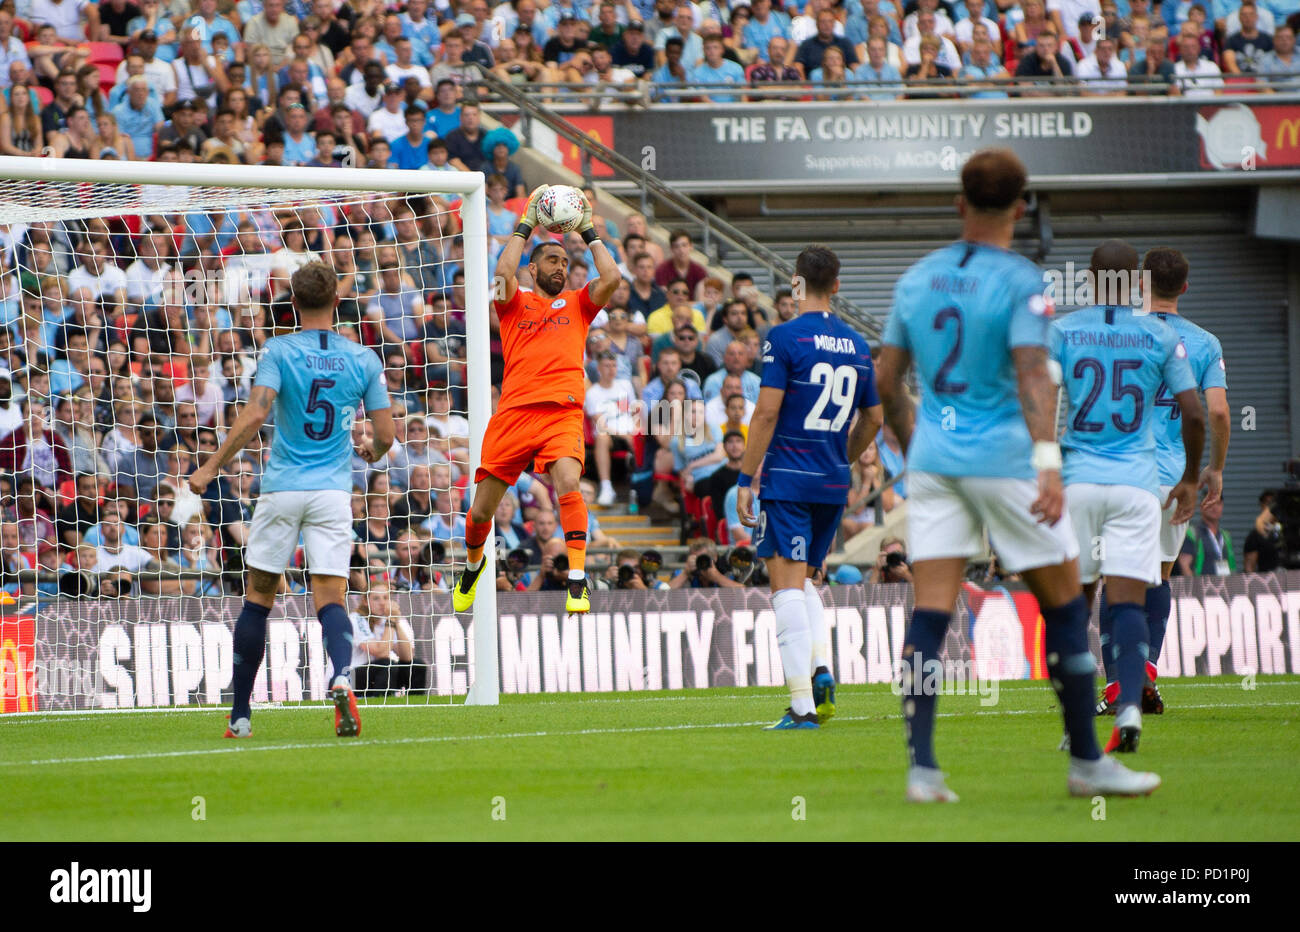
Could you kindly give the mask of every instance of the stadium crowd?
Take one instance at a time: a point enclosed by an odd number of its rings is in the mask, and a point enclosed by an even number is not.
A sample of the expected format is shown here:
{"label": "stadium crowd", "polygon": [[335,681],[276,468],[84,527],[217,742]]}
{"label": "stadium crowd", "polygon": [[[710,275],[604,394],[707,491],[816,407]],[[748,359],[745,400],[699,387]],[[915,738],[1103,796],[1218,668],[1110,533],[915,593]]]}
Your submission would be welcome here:
{"label": "stadium crowd", "polygon": [[[809,1],[804,8],[656,2],[462,2],[458,8],[414,0],[395,10],[367,0],[335,6],[333,0],[103,0],[6,0],[0,6],[0,151],[8,155],[485,171],[492,264],[523,210],[525,188],[511,131],[485,129],[471,87],[482,69],[524,82],[868,80],[1043,73],[1123,79],[1122,71],[1166,77],[1171,93],[1204,90],[1214,68],[1229,73],[1291,71],[1297,3],[1210,3],[1073,0],[897,4],[889,0]],[[466,419],[463,250],[455,197],[373,197],[308,207],[269,209],[202,205],[106,220],[17,224],[0,229],[0,554],[7,593],[213,594],[240,588],[241,556],[269,442],[238,457],[200,500],[184,480],[214,450],[248,392],[262,343],[293,322],[287,279],[304,262],[320,256],[339,272],[339,330],[380,353],[397,416],[398,442],[381,463],[353,462],[357,587],[382,574],[398,589],[450,587],[443,566],[462,537],[469,429]],[[620,230],[603,218],[598,228],[626,279],[591,327],[587,343],[590,502],[633,505],[681,526],[691,545],[684,571],[660,580],[658,556],[623,550],[592,518],[591,545],[617,554],[604,567],[609,585],[752,585],[763,573],[735,511],[735,482],[759,385],[763,334],[796,311],[788,290],[764,298],[747,274],[725,283],[693,261],[690,234],[674,231],[665,254],[637,214]],[[554,496],[544,476],[524,474],[497,513],[502,588],[544,588],[563,578]],[[857,465],[841,537],[861,533],[905,497],[898,440],[885,430]],[[1239,566],[1213,515],[1207,514],[1187,572]],[[568,235],[572,288],[587,282],[593,265],[580,236]],[[900,579],[907,562],[899,541],[870,571],[872,579]],[[1260,517],[1254,535],[1275,540],[1276,522]],[[21,569],[44,570],[43,582],[17,581]],[[494,341],[494,381],[501,381],[500,344]],[[162,566],[201,572],[186,576],[155,572]]]}
{"label": "stadium crowd", "polygon": [[[830,0],[679,3],[675,0],[535,0],[384,3],[368,0],[101,0],[6,0],[0,6],[0,153],[70,158],[231,162],[279,165],[368,165],[427,170],[488,169],[506,174],[508,196],[518,196],[521,180],[496,143],[518,144],[480,129],[477,109],[465,106],[466,93],[485,71],[514,84],[591,84],[599,93],[650,83],[659,95],[671,84],[715,85],[680,99],[722,103],[739,100],[747,88],[795,81],[838,86],[834,92],[794,95],[828,100],[936,95],[948,81],[978,86],[972,97],[1060,93],[1051,83],[1082,81],[1083,94],[1118,95],[1146,83],[1162,94],[1210,95],[1235,78],[1300,74],[1294,43],[1300,12],[1298,0],[910,0]],[[987,83],[1017,78],[1035,87]]]}

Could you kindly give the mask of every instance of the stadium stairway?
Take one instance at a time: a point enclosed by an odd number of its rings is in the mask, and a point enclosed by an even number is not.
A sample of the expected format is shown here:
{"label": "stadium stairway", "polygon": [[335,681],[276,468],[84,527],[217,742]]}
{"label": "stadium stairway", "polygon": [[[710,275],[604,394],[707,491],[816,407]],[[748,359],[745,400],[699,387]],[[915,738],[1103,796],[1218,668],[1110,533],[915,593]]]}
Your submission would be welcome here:
{"label": "stadium stairway", "polygon": [[631,514],[625,502],[607,507],[592,506],[591,510],[597,519],[603,532],[617,541],[621,547],[628,547],[640,550],[678,545],[679,529],[676,523],[655,525],[645,513]]}

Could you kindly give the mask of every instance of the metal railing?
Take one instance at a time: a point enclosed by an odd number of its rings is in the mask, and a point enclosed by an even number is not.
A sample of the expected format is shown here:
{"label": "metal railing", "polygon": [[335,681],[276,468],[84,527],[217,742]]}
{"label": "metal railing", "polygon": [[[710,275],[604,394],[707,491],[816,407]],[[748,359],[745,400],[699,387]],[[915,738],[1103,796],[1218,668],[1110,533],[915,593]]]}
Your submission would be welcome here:
{"label": "metal railing", "polygon": [[[599,161],[609,166],[615,174],[638,184],[641,211],[649,218],[656,217],[656,207],[667,207],[701,229],[701,250],[720,264],[725,264],[729,249],[769,272],[771,294],[792,279],[795,269],[783,257],[660,180],[651,172],[602,143],[592,139],[531,95],[491,74],[484,74],[479,85],[489,92],[491,99],[507,103],[518,109],[522,120],[525,144],[531,145],[532,122],[541,122],[563,139],[576,145],[581,153],[584,181],[589,184],[593,176],[592,161]],[[837,294],[832,299],[832,307],[840,317],[870,338],[879,338],[882,325],[865,311]]]}
{"label": "metal railing", "polygon": [[[1221,75],[1218,87],[1211,84],[1215,78],[1128,75],[1122,78],[1026,77],[905,79],[877,81],[851,80],[842,82],[784,81],[751,81],[744,83],[707,83],[693,82],[655,83],[644,79],[623,85],[580,82],[545,82],[509,83],[487,73],[482,81],[489,91],[482,100],[513,103],[516,95],[532,98],[550,108],[572,108],[596,111],[609,104],[646,108],[658,103],[689,103],[708,98],[710,103],[721,105],[744,102],[815,100],[869,100],[949,98],[971,98],[993,94],[1014,97],[1075,97],[1102,95],[1148,98],[1172,96],[1171,89],[1215,92],[1215,96],[1267,93],[1289,93],[1300,91],[1300,71],[1262,75]],[[512,94],[498,93],[497,86],[510,87]]]}

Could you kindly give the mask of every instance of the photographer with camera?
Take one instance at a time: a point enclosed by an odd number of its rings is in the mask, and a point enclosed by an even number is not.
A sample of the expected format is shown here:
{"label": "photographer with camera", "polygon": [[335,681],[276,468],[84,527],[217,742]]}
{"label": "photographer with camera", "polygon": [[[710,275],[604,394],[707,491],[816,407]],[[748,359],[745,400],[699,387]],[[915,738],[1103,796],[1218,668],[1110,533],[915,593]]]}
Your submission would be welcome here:
{"label": "photographer with camera", "polygon": [[757,559],[752,548],[744,544],[732,548],[722,561],[726,568],[725,575],[732,580],[742,586],[768,586],[770,581],[764,564]]}
{"label": "photographer with camera", "polygon": [[567,591],[569,564],[565,542],[559,538],[553,538],[543,544],[540,570],[532,572],[526,587],[527,591]]}
{"label": "photographer with camera", "polygon": [[726,576],[719,568],[716,547],[713,541],[706,538],[695,538],[689,544],[685,568],[677,572],[668,584],[669,589],[690,588],[743,588],[742,584]]}
{"label": "photographer with camera", "polygon": [[890,537],[882,541],[879,552],[868,581],[873,584],[892,583],[913,583],[912,574],[907,558],[904,541],[895,537]]}
{"label": "photographer with camera", "polygon": [[612,588],[624,590],[668,589],[669,585],[658,577],[658,572],[662,564],[662,556],[657,550],[649,549],[639,554],[631,547],[619,551],[613,564],[605,574]]}
{"label": "photographer with camera", "polygon": [[503,559],[499,557],[497,561],[497,591],[525,591],[527,587],[526,579],[529,562],[529,553],[522,548],[515,548],[507,553]]}

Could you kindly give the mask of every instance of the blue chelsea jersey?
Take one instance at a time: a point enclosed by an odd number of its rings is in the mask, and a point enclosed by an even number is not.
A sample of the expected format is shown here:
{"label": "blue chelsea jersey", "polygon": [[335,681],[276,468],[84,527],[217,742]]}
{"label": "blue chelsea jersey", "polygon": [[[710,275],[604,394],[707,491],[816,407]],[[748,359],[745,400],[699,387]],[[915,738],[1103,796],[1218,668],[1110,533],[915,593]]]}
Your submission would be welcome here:
{"label": "blue chelsea jersey", "polygon": [[763,501],[845,503],[850,486],[847,440],[854,411],[879,405],[869,347],[863,337],[830,312],[804,313],[769,330],[763,349],[762,385],[785,391],[774,433],[765,458],[761,480]]}

